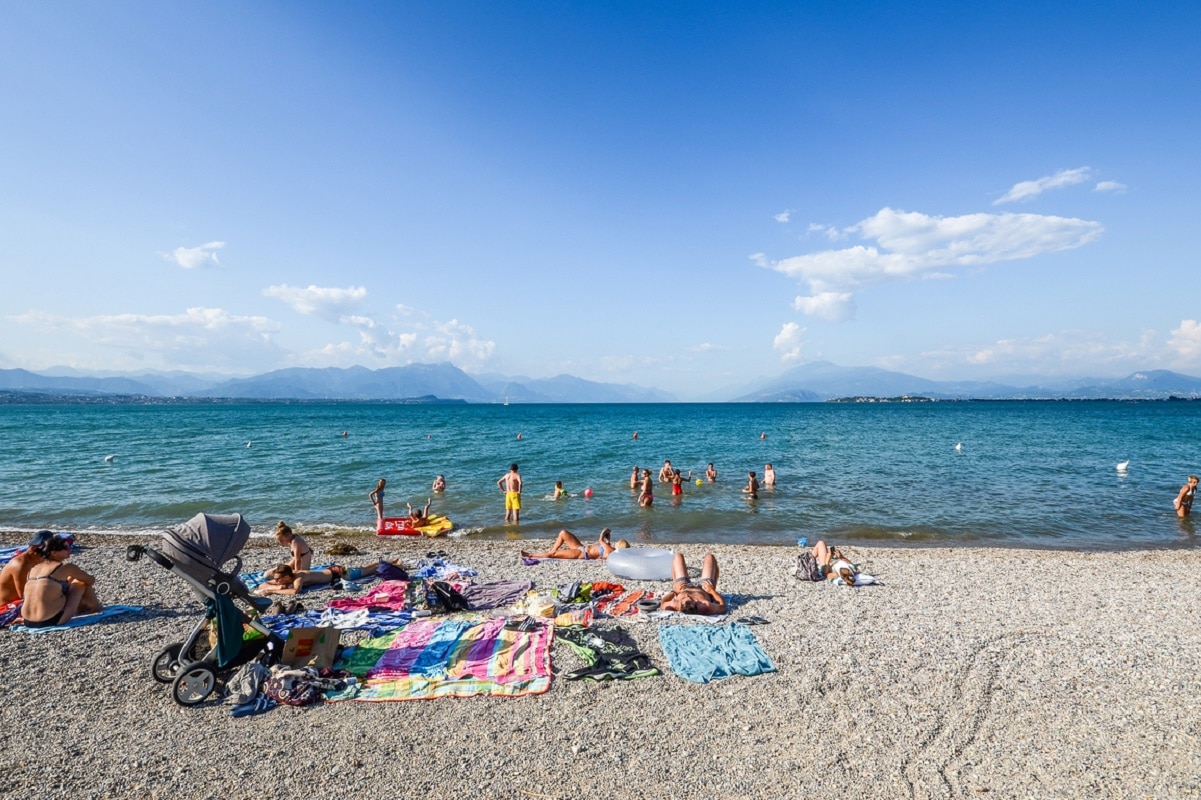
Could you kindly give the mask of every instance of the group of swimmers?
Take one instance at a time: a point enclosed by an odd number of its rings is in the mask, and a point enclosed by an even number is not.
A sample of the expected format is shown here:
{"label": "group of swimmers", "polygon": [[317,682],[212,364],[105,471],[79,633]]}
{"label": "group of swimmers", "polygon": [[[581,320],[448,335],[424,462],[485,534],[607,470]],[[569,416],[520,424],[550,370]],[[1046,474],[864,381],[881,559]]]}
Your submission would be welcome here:
{"label": "group of swimmers", "polygon": [[[639,491],[638,502],[641,507],[653,506],[654,494],[654,483],[649,469],[641,469],[635,465],[631,474],[629,485],[631,489]],[[658,482],[670,484],[672,496],[681,496],[683,492],[683,483],[693,481],[691,469],[685,477],[682,471],[673,467],[669,459],[665,459],[664,465],[659,469]],[[776,479],[773,465],[769,463],[765,466],[762,485],[759,481],[755,471],[748,471],[748,481],[741,490],[750,499],[758,499],[760,488],[775,487]],[[709,462],[705,472],[705,480],[709,483],[716,483],[719,478],[713,462]]]}

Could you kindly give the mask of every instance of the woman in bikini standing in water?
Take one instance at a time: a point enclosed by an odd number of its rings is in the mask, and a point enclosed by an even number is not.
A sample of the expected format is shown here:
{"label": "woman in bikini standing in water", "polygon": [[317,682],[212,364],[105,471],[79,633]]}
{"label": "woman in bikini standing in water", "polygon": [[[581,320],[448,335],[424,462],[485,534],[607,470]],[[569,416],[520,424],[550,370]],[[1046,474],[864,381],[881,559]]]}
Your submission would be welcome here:
{"label": "woman in bikini standing in water", "polygon": [[65,563],[71,552],[71,540],[61,536],[54,536],[43,548],[41,554],[46,561],[31,568],[25,588],[22,609],[22,614],[26,626],[33,628],[53,627],[67,622],[79,614],[94,613],[103,609],[94,592],[94,577],[72,564]]}
{"label": "woman in bikini standing in water", "polygon": [[369,498],[377,513],[377,520],[382,520],[384,516],[384,511],[383,507],[385,491],[386,479],[380,478],[375,489],[369,494]]}

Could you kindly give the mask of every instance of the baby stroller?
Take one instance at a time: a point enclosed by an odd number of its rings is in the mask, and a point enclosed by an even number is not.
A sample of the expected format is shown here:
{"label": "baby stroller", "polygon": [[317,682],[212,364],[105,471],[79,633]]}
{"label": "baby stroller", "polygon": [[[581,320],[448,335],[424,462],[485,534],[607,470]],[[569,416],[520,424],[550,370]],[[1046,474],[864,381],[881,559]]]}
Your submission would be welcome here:
{"label": "baby stroller", "polygon": [[[250,528],[241,515],[210,515],[201,513],[184,523],[165,531],[160,547],[133,545],[127,549],[127,560],[136,561],[145,555],[189,584],[205,603],[206,613],[185,641],[168,645],[153,660],[150,672],[156,681],[171,685],[174,700],[185,707],[202,703],[216,688],[219,677],[226,678],[235,669],[258,657],[268,665],[277,661],[282,650],[283,640],[257,621],[258,614],[272,603],[269,598],[253,596],[238,576],[243,564],[238,554],[249,538]],[[250,606],[248,613],[240,610],[235,600]],[[216,644],[210,647],[210,633],[217,631]],[[233,568],[227,571],[222,567],[232,560]]]}

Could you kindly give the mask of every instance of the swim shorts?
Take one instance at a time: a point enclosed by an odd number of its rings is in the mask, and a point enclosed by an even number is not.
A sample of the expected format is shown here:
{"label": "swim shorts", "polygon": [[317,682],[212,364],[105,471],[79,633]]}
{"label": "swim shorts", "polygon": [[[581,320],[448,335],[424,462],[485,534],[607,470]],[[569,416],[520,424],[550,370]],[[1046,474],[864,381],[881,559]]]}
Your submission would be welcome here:
{"label": "swim shorts", "polygon": [[505,492],[505,510],[508,511],[521,510],[521,492]]}

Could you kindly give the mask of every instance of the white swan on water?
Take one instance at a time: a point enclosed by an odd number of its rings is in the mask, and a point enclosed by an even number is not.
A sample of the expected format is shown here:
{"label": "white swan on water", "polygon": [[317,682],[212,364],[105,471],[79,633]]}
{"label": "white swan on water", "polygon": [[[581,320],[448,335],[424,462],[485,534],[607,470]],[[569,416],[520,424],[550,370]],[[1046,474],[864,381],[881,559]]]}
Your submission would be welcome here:
{"label": "white swan on water", "polygon": [[1116,470],[1123,473],[1126,472],[1130,462],[1130,460],[1127,460],[1116,464]]}
{"label": "white swan on water", "polygon": [[116,454],[111,454],[104,457],[104,462],[109,463],[113,462],[116,457]]}
{"label": "white swan on water", "polygon": [[954,446],[954,448],[957,452],[961,452],[962,450],[962,443],[960,442]]}

